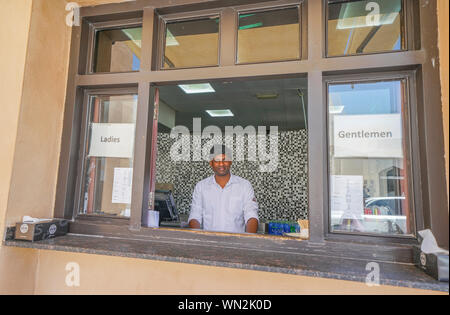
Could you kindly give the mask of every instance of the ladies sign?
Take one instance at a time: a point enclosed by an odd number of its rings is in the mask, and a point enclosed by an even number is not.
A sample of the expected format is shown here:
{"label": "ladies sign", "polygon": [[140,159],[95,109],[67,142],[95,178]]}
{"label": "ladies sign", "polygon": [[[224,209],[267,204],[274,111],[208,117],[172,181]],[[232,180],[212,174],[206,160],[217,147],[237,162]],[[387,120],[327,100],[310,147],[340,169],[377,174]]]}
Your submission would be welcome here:
{"label": "ladies sign", "polygon": [[113,124],[107,123],[92,123],[91,128],[91,133],[89,157],[101,157],[124,158],[133,158],[135,128],[134,124],[117,123]]}

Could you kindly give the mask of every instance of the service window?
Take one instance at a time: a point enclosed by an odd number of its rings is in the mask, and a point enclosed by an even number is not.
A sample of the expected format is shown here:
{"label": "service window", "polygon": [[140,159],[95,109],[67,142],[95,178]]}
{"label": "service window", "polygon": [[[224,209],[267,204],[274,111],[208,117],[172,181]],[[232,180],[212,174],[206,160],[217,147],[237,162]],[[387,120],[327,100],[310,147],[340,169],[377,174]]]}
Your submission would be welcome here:
{"label": "service window", "polygon": [[[69,160],[70,165],[60,173],[58,188],[62,191],[56,203],[58,217],[85,217],[78,221],[89,222],[88,216],[103,216],[92,220],[98,222],[129,222],[130,229],[148,225],[145,217],[150,211],[159,213],[159,227],[188,227],[196,184],[213,175],[208,154],[213,143],[223,143],[233,151],[231,173],[251,183],[257,205],[261,233],[281,235],[294,232],[299,220],[311,220],[310,239],[315,241],[327,238],[360,239],[363,235],[374,241],[412,242],[418,230],[425,226],[429,209],[435,203],[421,187],[421,177],[430,180],[422,168],[430,166],[420,153],[422,132],[417,125],[428,127],[430,121],[417,115],[428,114],[430,100],[413,94],[423,95],[422,86],[437,94],[423,78],[431,78],[429,62],[424,61],[423,55],[433,45],[428,41],[421,42],[421,30],[429,26],[420,23],[420,16],[430,21],[430,13],[415,0],[282,0],[245,3],[218,1],[212,9],[200,1],[187,6],[161,4],[151,8],[137,4],[135,12],[129,12],[126,5],[113,5],[118,14],[112,15],[98,7],[98,17],[84,13],[82,28],[73,31],[80,40],[72,52],[71,76],[74,81],[67,93],[64,140],[61,161]],[[203,230],[244,232],[217,224],[211,229],[206,229],[209,218],[203,217]],[[238,208],[239,198],[232,197],[222,207],[231,211]],[[232,143],[226,141],[227,126],[233,132]],[[283,223],[293,223],[294,230],[285,231]],[[145,71],[141,71],[141,61],[147,58]],[[142,29],[153,35],[146,38],[142,36]],[[111,218],[132,218],[128,220],[111,220]],[[311,30],[310,25],[325,26]]]}
{"label": "service window", "polygon": [[[278,79],[210,81],[192,84],[167,85],[159,86],[159,109],[155,190],[155,208],[159,210],[161,226],[186,227],[194,215],[203,230],[242,233],[249,218],[255,215],[256,209],[259,220],[259,233],[265,234],[280,235],[299,233],[299,220],[308,220],[308,144],[307,121],[307,79],[303,77]],[[215,172],[210,164],[210,150],[214,144],[225,145],[229,151],[231,177],[224,189],[219,189],[214,178]],[[196,187],[200,182],[200,187],[197,194]]]}
{"label": "service window", "polygon": [[400,79],[387,81],[334,83],[328,85],[329,169],[329,185],[330,231],[370,234],[393,235],[410,235],[414,233],[413,201],[410,194],[411,180],[409,168],[410,163],[408,127],[408,102],[406,90],[407,80]]}

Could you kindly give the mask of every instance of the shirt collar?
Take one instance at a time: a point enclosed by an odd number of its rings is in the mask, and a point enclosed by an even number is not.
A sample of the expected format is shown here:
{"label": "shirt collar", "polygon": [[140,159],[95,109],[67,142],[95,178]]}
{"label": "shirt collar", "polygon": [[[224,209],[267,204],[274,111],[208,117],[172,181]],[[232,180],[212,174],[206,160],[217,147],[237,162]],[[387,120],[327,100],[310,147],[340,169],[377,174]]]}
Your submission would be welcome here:
{"label": "shirt collar", "polygon": [[[236,183],[236,179],[234,175],[231,172],[230,174],[230,178],[225,187],[232,184]],[[215,179],[215,175],[212,175],[210,178],[210,184],[212,185],[217,184],[216,180]]]}

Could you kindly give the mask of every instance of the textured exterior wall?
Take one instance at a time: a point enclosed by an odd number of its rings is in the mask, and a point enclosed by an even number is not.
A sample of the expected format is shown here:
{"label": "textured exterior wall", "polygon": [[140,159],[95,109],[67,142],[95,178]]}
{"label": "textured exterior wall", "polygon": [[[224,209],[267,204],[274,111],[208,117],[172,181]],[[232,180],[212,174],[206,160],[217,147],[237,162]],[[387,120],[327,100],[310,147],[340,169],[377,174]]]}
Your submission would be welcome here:
{"label": "textured exterior wall", "polygon": [[[10,186],[18,126],[24,74],[31,14],[32,0],[17,1],[5,0],[0,0],[0,19],[1,23],[0,32],[0,93],[1,97],[0,102],[1,113],[0,120],[0,231],[4,231],[9,192],[15,188]],[[32,293],[34,289],[34,267],[35,262],[34,255],[31,251],[24,251],[19,249],[5,248],[0,242],[0,293],[6,292],[13,293]]]}
{"label": "textured exterior wall", "polygon": [[[190,294],[219,294],[226,295],[233,294],[252,295],[257,294],[266,295],[279,294],[283,295],[290,294],[443,294],[436,292],[389,286],[369,287],[362,283],[275,273],[177,263],[85,254],[49,251],[41,250],[39,254],[39,265],[36,276],[36,294],[177,294],[181,295]],[[69,273],[65,269],[66,265],[71,262],[79,265],[79,286],[66,286],[66,278]]]}

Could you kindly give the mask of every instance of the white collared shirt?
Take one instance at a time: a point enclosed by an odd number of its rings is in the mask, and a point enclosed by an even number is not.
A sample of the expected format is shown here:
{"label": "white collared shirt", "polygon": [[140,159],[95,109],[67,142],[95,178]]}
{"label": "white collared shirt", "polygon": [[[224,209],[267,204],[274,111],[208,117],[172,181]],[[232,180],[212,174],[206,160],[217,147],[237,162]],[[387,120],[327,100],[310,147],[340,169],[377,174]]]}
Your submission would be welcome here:
{"label": "white collared shirt", "polygon": [[240,177],[231,174],[229,181],[223,189],[216,181],[214,175],[199,182],[195,187],[192,200],[191,210],[188,222],[193,219],[197,220],[201,225],[204,230],[215,231],[238,233],[244,233],[247,221],[251,218],[256,218],[259,222],[258,213],[258,206],[251,183]]}

